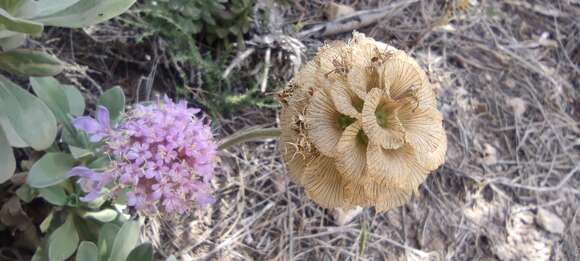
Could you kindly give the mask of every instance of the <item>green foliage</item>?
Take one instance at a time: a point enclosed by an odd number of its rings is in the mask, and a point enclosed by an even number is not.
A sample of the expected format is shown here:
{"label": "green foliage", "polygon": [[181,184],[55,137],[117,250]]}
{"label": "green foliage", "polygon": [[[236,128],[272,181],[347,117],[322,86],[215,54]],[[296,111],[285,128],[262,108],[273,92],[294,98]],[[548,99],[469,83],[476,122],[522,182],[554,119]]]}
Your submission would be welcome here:
{"label": "green foliage", "polygon": [[191,98],[201,103],[209,114],[215,118],[219,115],[226,116],[242,108],[272,103],[258,91],[255,78],[241,74],[231,73],[226,80],[222,77],[223,71],[230,63],[235,51],[232,47],[232,42],[237,41],[239,47],[244,45],[243,37],[248,31],[253,20],[252,11],[255,0],[220,0],[216,1],[194,0],[148,0],[139,8],[142,19],[135,21],[134,25],[143,27],[146,35],[159,35],[169,43],[168,51],[176,64],[184,65],[186,67],[195,67],[195,71],[201,71],[199,76],[203,84],[201,92],[196,93],[194,98],[186,87],[196,84],[189,81],[192,77],[179,73],[183,85],[175,87],[176,97]]}
{"label": "green foliage", "polygon": [[6,130],[6,125],[11,125],[7,128],[15,130],[12,137],[7,130],[9,141],[13,146],[22,145],[20,141],[24,141],[27,146],[30,146],[36,150],[43,150],[48,148],[53,142],[56,136],[57,132],[56,120],[50,109],[38,98],[4,77],[0,75],[0,117],[7,119],[2,121],[2,127]]}
{"label": "green foliage", "polygon": [[74,254],[79,243],[79,236],[75,226],[73,217],[72,215],[68,215],[65,222],[53,232],[49,238],[48,246],[48,250],[49,260],[54,261],[66,260],[66,259]]}
{"label": "green foliage", "polygon": [[81,242],[77,251],[76,257],[75,260],[78,261],[98,261],[98,249],[96,245],[92,242],[88,241],[84,241],[82,242]]}
{"label": "green foliage", "polygon": [[53,56],[43,52],[24,49],[16,49],[3,52],[0,52],[0,68],[10,73],[21,76],[38,76],[38,77],[55,75],[59,73],[63,70],[62,62]]}
{"label": "green foliage", "polygon": [[109,89],[102,94],[99,99],[99,104],[105,106],[109,110],[111,123],[116,123],[121,115],[124,111],[125,105],[125,96],[123,91],[120,86],[116,86],[110,89]]}
{"label": "green foliage", "polygon": [[149,243],[144,243],[133,249],[129,255],[126,260],[129,261],[152,261],[153,259],[153,248],[151,244]]}
{"label": "green foliage", "polygon": [[126,221],[117,234],[114,241],[109,259],[111,261],[125,261],[129,255],[132,249],[137,245],[139,238],[139,230],[140,226],[138,221],[128,221],[127,223]]}
{"label": "green foliage", "polygon": [[65,206],[68,201],[68,197],[63,187],[59,185],[55,185],[50,187],[42,188],[38,190],[40,196],[48,202],[54,205],[59,206]]}
{"label": "green foliage", "polygon": [[70,154],[59,152],[45,154],[41,159],[34,164],[27,177],[27,184],[34,188],[46,188],[60,183],[68,178],[68,172],[73,166],[75,161]]}
{"label": "green foliage", "polygon": [[13,154],[12,149],[4,132],[2,128],[0,128],[0,183],[3,183],[9,179],[12,175],[16,167],[16,162]]}
{"label": "green foliage", "polygon": [[146,17],[152,28],[162,34],[167,36],[178,35],[173,31],[178,30],[183,34],[190,36],[202,33],[207,43],[212,43],[217,40],[229,40],[230,38],[241,39],[249,29],[251,22],[251,11],[254,1],[252,0],[217,0],[213,1],[199,0],[147,0],[145,5]]}

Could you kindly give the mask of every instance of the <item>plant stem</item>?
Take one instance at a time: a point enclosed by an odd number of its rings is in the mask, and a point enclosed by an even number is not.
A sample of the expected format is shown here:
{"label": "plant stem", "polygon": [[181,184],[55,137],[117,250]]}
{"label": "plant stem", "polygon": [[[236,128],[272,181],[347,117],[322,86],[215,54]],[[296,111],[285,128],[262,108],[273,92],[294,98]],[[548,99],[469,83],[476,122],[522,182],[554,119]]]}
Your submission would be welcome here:
{"label": "plant stem", "polygon": [[223,150],[235,145],[246,142],[259,140],[271,138],[278,138],[281,132],[279,128],[249,128],[251,129],[242,130],[235,133],[223,139],[218,145],[218,149]]}

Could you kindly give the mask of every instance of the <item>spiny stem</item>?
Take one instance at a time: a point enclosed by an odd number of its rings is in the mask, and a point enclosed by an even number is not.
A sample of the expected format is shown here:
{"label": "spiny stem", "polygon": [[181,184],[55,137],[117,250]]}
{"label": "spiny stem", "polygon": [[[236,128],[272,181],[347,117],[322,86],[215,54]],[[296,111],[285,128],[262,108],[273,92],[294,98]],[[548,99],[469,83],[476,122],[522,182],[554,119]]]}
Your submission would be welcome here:
{"label": "spiny stem", "polygon": [[235,133],[223,139],[218,145],[218,149],[223,150],[235,145],[246,142],[266,139],[273,138],[277,138],[280,136],[281,132],[279,128],[249,128],[251,129],[242,130]]}

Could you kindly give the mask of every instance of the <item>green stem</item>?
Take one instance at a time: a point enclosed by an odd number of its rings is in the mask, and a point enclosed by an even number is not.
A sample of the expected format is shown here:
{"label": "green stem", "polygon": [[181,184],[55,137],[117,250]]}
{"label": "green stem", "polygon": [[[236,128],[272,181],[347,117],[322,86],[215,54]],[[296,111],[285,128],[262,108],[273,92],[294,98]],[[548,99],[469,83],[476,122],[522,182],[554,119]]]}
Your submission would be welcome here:
{"label": "green stem", "polygon": [[280,136],[281,132],[279,128],[251,128],[245,130],[239,131],[223,139],[218,145],[218,149],[223,150],[235,145],[246,142],[251,141],[261,140],[271,138],[277,138]]}

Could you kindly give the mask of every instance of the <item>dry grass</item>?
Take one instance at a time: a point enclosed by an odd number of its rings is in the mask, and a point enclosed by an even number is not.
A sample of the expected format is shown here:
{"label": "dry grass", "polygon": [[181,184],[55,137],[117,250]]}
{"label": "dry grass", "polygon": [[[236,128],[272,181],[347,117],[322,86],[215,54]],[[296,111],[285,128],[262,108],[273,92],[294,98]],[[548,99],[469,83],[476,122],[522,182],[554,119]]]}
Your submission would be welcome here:
{"label": "dry grass", "polygon": [[[186,260],[488,260],[580,260],[580,227],[579,223],[580,173],[580,103],[578,95],[580,52],[579,41],[580,1],[512,1],[473,1],[465,11],[451,8],[455,2],[421,1],[395,13],[371,27],[360,30],[377,39],[410,51],[428,70],[439,99],[450,143],[446,163],[421,186],[419,195],[403,207],[382,213],[365,210],[349,224],[337,226],[329,210],[322,209],[308,200],[301,189],[288,181],[274,141],[248,144],[223,152],[216,186],[218,202],[206,212],[187,217],[151,219],[145,236],[154,243],[163,255],[175,254]],[[314,22],[321,19],[323,3],[315,1],[294,1],[293,6],[281,8],[284,18],[289,24]],[[224,124],[234,130],[242,126],[275,121],[271,113],[257,112],[242,124],[236,120]],[[360,9],[376,8],[391,1],[362,1],[341,1]],[[301,39],[309,48],[305,53],[311,54],[324,39]],[[544,219],[538,214],[546,212],[554,214]],[[349,37],[346,33],[335,38]]]}

